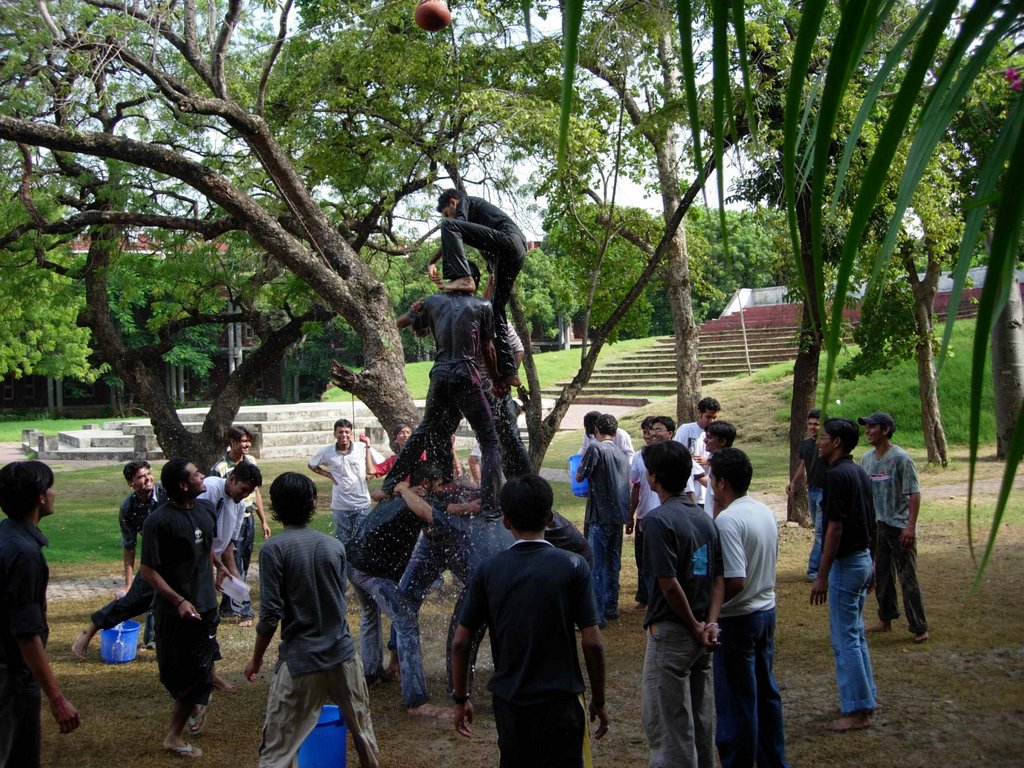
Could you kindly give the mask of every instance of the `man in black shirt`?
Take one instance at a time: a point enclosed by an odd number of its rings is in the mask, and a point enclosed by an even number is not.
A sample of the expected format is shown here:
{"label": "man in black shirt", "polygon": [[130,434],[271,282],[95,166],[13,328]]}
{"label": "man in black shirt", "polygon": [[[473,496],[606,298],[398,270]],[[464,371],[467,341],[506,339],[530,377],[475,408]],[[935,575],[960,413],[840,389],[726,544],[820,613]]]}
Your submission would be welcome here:
{"label": "man in black shirt", "polygon": [[143,528],[141,573],[157,593],[153,608],[156,618],[157,657],[161,681],[174,699],[171,725],[163,741],[164,749],[184,758],[201,757],[202,751],[183,741],[182,734],[193,708],[206,708],[213,683],[213,662],[220,655],[216,637],[218,614],[213,567],[217,566],[217,584],[225,575],[212,553],[217,513],[210,503],[196,498],[205,491],[203,474],[186,459],[171,459],[162,469],[161,480],[169,499],[149,516]]}
{"label": "man in black shirt", "polygon": [[806,477],[807,487],[808,509],[814,528],[814,540],[808,561],[807,580],[813,582],[817,576],[821,556],[822,536],[824,526],[821,506],[827,463],[818,457],[817,442],[820,425],[820,409],[813,409],[808,414],[806,423],[807,435],[800,444],[798,465],[791,481],[786,488],[787,495],[791,495],[801,479]]}
{"label": "man in black shirt", "polygon": [[[441,227],[441,247],[428,264],[428,271],[432,279],[439,283],[435,262],[441,259],[447,289],[474,291],[475,285],[463,244],[477,248],[484,258],[490,275],[484,297],[493,301],[495,318],[502,324],[507,324],[506,307],[511,297],[514,282],[524,264],[526,249],[525,235],[506,213],[484,199],[467,195],[463,190],[447,189],[439,196],[437,209],[444,217]],[[498,362],[498,378],[501,383],[518,387],[517,367],[512,349],[503,334],[499,334],[496,341]]]}
{"label": "man in black shirt", "polygon": [[860,438],[857,426],[847,419],[832,418],[825,422],[818,443],[819,457],[829,465],[824,490],[823,507],[826,523],[820,566],[810,596],[812,604],[828,603],[830,630],[839,692],[841,716],[828,726],[831,730],[841,732],[870,727],[870,717],[876,705],[876,690],[862,615],[867,593],[873,582],[873,550],[876,527],[870,479],[850,454]]}
{"label": "man in black shirt", "polygon": [[583,767],[585,715],[580,697],[584,688],[577,652],[575,631],[578,627],[591,688],[590,719],[601,721],[594,738],[602,738],[609,725],[604,699],[605,665],[604,650],[586,564],[580,556],[557,549],[544,539],[545,527],[550,523],[553,494],[549,483],[535,474],[509,480],[501,492],[504,523],[517,539],[513,546],[488,560],[474,573],[452,646],[456,731],[469,738],[474,709],[469,700],[469,652],[475,631],[485,625],[489,628],[495,669],[490,684],[503,768]]}
{"label": "man in black shirt", "polygon": [[153,601],[153,589],[140,573],[131,574],[134,570],[137,541],[146,520],[155,509],[166,501],[166,494],[161,484],[154,483],[150,464],[145,460],[127,462],[122,471],[131,491],[120,506],[119,519],[124,555],[126,592],[119,591],[115,599],[91,615],[89,624],[76,637],[70,650],[79,660],[84,660],[89,646],[96,633],[104,629],[110,629],[131,618],[146,613],[145,628],[143,639],[146,648],[152,649],[153,617],[150,611]]}
{"label": "man in black shirt", "polygon": [[467,418],[481,446],[481,502],[484,513],[496,514],[496,498],[501,478],[497,435],[491,410],[482,388],[477,359],[481,352],[490,372],[494,373],[494,319],[490,303],[463,293],[438,293],[426,297],[398,320],[398,328],[410,326],[416,331],[430,329],[437,347],[423,419],[406,442],[383,484],[383,490],[390,492],[399,481],[409,475],[425,449],[429,457],[450,456],[450,439],[463,415]]}
{"label": "man in black shirt", "polygon": [[40,519],[54,513],[53,473],[47,465],[37,461],[18,461],[6,465],[0,471],[0,506],[7,518],[0,522],[0,765],[32,767],[40,765],[41,691],[45,692],[53,715],[62,733],[68,733],[80,726],[80,717],[74,706],[64,696],[54,676],[45,652],[48,630],[46,615],[47,564],[41,548],[49,543],[38,527]]}

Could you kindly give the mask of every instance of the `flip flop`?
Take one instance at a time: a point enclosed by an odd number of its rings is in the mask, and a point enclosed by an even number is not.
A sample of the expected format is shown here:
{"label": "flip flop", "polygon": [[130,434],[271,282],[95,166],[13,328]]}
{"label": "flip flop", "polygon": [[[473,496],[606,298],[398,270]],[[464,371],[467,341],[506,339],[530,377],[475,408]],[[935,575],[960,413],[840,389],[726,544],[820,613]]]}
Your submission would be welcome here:
{"label": "flip flop", "polygon": [[187,729],[189,734],[195,736],[201,734],[205,727],[205,720],[207,709],[207,705],[197,705],[199,711],[189,716],[187,724]]}
{"label": "flip flop", "polygon": [[177,746],[164,748],[171,754],[184,759],[194,760],[200,758],[203,754],[202,750],[188,743]]}

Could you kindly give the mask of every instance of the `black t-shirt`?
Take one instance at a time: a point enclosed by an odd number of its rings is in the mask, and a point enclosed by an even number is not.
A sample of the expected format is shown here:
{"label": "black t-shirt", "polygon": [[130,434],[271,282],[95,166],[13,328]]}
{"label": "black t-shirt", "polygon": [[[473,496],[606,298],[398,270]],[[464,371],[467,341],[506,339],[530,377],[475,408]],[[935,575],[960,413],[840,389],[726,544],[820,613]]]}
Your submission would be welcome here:
{"label": "black t-shirt", "polygon": [[38,527],[27,521],[5,518],[0,521],[0,665],[6,666],[9,675],[26,670],[17,639],[39,636],[43,645],[47,644],[48,634],[46,595],[49,571],[42,547],[47,545],[47,539]]}
{"label": "black t-shirt", "polygon": [[817,441],[811,437],[806,437],[799,445],[799,456],[804,462],[808,487],[820,489],[824,487],[826,473],[828,466],[827,462],[819,458],[817,450]]}
{"label": "black t-shirt", "polygon": [[[517,237],[525,243],[525,237],[520,229],[506,213],[490,202],[482,198],[462,194],[459,199],[456,209],[456,218],[465,220]],[[486,260],[488,254],[484,254]]]}
{"label": "black t-shirt", "polygon": [[[216,511],[212,504],[204,500],[196,500],[193,509],[178,508],[169,500],[152,512],[143,525],[141,563],[153,569],[179,594],[184,597],[201,613],[215,609],[218,605],[210,556],[216,523]],[[158,613],[177,616],[177,608],[158,593],[153,607]]]}
{"label": "black t-shirt", "polygon": [[554,700],[581,693],[584,687],[578,656],[575,629],[597,625],[598,619],[590,582],[590,570],[583,558],[540,541],[521,542],[493,556],[477,569],[470,582],[459,623],[472,630],[488,625],[495,668],[488,687],[497,698],[519,706]]}
{"label": "black t-shirt", "polygon": [[842,534],[836,558],[869,548],[874,538],[876,524],[870,478],[848,453],[831,465],[827,472],[822,503],[825,521],[842,523]]}
{"label": "black t-shirt", "polygon": [[425,298],[422,312],[412,314],[412,326],[415,331],[430,328],[437,347],[434,368],[445,368],[455,371],[477,371],[476,362],[478,354],[486,342],[494,339],[494,327],[493,312],[490,302],[464,293],[435,293]]}
{"label": "black t-shirt", "polygon": [[[706,620],[715,579],[723,575],[721,547],[713,521],[701,507],[681,496],[673,496],[644,517],[644,561],[653,579],[675,577],[685,593],[692,612],[698,621]],[[644,628],[652,624],[668,621],[683,623],[683,619],[670,607],[657,583],[650,593]]]}
{"label": "black t-shirt", "polygon": [[380,503],[357,524],[356,530],[347,550],[348,561],[353,567],[371,576],[383,577],[396,581],[400,581],[422,528],[422,522],[408,507],[400,496],[389,501]]}

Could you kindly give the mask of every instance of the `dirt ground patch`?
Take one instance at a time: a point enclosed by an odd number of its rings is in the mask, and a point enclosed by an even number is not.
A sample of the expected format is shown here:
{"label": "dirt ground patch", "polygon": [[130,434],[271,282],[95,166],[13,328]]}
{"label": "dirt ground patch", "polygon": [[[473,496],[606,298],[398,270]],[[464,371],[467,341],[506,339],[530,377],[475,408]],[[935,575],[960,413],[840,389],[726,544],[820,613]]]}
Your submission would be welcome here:
{"label": "dirt ground patch", "polygon": [[[946,517],[921,523],[920,571],[933,640],[916,646],[899,621],[892,633],[869,639],[881,705],[872,730],[836,736],[825,731],[837,703],[825,607],[809,606],[809,586],[803,578],[811,532],[786,526],[781,530],[778,593],[777,675],[783,688],[788,750],[793,766],[1020,766],[1024,749],[1024,607],[1019,553],[1024,537],[1019,511],[1002,528],[994,557],[978,593],[969,592],[974,573],[962,520]],[[158,682],[154,655],[142,651],[136,663],[110,667],[99,660],[98,637],[88,663],[73,662],[68,649],[74,636],[105,597],[51,601],[49,653],[62,686],[82,713],[83,727],[71,736],[59,736],[44,706],[44,766],[180,765],[180,761],[160,754],[159,742],[170,714],[170,701]],[[373,719],[382,752],[382,765],[397,768],[435,768],[456,759],[463,766],[496,765],[497,749],[492,712],[484,686],[492,669],[486,643],[478,666],[477,718],[472,741],[457,737],[449,723],[409,718],[400,707],[398,685],[383,683],[371,687]],[[608,655],[608,702],[613,724],[607,738],[593,746],[596,766],[646,766],[647,752],[640,725],[639,680],[645,644],[640,615],[628,612],[636,577],[631,557],[624,552],[622,617],[605,631]],[[196,741],[208,752],[202,764],[256,765],[269,672],[255,684],[244,683],[241,672],[251,650],[253,631],[225,622],[220,633],[224,658],[217,669],[237,687],[233,694],[216,693],[211,707],[207,732]],[[456,587],[450,585],[425,605],[422,626],[429,687],[436,703],[444,703],[444,637]],[[350,609],[350,626],[357,627],[356,611]],[[873,596],[868,603],[869,619],[875,608]],[[350,747],[348,765],[357,764]]]}

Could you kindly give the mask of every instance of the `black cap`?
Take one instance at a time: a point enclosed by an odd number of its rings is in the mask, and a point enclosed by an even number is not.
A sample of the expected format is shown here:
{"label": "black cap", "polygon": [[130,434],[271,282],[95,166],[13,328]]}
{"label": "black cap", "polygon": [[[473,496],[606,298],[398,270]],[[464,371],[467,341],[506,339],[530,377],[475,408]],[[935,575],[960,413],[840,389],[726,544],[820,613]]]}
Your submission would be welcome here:
{"label": "black cap", "polygon": [[884,412],[876,411],[869,416],[858,418],[858,423],[862,425],[878,425],[888,427],[890,434],[895,431],[895,425],[894,421],[890,415]]}

